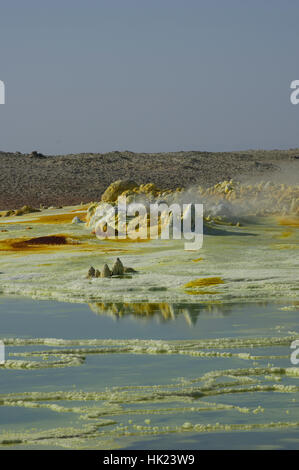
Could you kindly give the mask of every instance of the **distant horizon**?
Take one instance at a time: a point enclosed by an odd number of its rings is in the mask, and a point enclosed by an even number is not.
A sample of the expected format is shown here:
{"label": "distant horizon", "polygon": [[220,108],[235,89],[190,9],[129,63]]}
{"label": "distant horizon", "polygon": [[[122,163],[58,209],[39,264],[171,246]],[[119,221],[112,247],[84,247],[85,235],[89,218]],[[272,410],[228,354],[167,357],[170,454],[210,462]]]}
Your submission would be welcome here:
{"label": "distant horizon", "polygon": [[125,152],[137,154],[160,154],[183,153],[193,152],[204,153],[237,153],[256,152],[260,151],[271,152],[280,152],[295,151],[299,151],[299,145],[298,147],[280,148],[248,148],[244,149],[222,150],[214,150],[192,149],[185,149],[162,151],[138,151],[127,149],[116,149],[105,151],[92,151],[70,152],[58,153],[56,154],[43,152],[42,150],[36,148],[29,151],[18,151],[4,150],[0,149],[0,153],[9,153],[16,154],[29,155],[33,152],[37,152],[45,156],[73,155],[88,154],[93,154],[95,155],[113,153],[125,153]]}

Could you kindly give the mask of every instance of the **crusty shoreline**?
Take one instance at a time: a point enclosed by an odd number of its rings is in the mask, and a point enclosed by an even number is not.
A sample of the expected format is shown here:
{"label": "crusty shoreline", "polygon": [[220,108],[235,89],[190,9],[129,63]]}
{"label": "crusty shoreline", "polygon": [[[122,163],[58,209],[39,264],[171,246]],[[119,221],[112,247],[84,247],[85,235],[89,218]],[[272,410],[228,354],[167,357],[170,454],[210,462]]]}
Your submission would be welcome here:
{"label": "crusty shoreline", "polygon": [[245,180],[274,178],[278,180],[284,167],[295,165],[299,175],[299,148],[289,150],[253,150],[238,152],[219,152],[215,153],[195,151],[148,154],[125,151],[121,152],[117,151],[104,154],[89,153],[51,156],[44,156],[38,153],[28,154],[5,152],[0,152],[0,210],[15,209],[27,204],[36,207],[40,205],[69,205],[99,200],[102,193],[111,182],[120,179],[132,179],[140,183],[154,182],[159,188],[168,189],[197,185],[208,186],[224,180],[235,179]]}

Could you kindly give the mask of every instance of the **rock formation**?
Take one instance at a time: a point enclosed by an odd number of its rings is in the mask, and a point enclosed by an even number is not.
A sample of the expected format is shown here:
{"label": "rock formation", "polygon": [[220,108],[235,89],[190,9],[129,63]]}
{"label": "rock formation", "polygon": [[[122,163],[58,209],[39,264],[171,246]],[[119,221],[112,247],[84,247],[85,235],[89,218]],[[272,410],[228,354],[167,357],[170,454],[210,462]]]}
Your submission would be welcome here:
{"label": "rock formation", "polygon": [[72,222],[72,224],[76,224],[85,223],[77,216],[75,216],[72,220],[71,224]]}
{"label": "rock formation", "polygon": [[101,273],[101,277],[104,278],[112,277],[111,276],[112,274],[107,264],[105,264]]}
{"label": "rock formation", "polygon": [[123,275],[124,273],[124,267],[122,263],[118,257],[113,267],[112,271],[112,275]]}
{"label": "rock formation", "polygon": [[110,184],[110,185],[105,191],[102,196],[101,200],[104,202],[116,202],[118,197],[119,196],[125,191],[132,190],[136,188],[138,188],[138,184],[134,181],[126,180],[118,180],[114,182]]}
{"label": "rock formation", "polygon": [[87,278],[91,278],[95,277],[95,274],[96,272],[93,266],[91,266],[88,271]]}

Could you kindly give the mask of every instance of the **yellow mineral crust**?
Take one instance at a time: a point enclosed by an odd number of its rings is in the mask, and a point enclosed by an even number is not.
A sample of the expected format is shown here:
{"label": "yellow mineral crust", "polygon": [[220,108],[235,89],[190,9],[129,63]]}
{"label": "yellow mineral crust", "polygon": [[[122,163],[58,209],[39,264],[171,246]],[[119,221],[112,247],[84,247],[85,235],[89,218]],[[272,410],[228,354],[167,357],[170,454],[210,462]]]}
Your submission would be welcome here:
{"label": "yellow mineral crust", "polygon": [[[142,202],[154,202],[165,198],[169,204],[175,202],[184,201],[186,196],[191,197],[192,202],[201,202],[205,205],[208,202],[217,204],[222,202],[231,205],[231,209],[244,216],[248,215],[263,216],[275,215],[286,217],[285,222],[282,219],[278,222],[284,225],[298,226],[299,204],[299,185],[293,185],[277,184],[270,182],[261,182],[254,184],[245,184],[231,180],[220,182],[213,186],[207,188],[197,187],[187,189],[177,188],[173,190],[163,190],[159,189],[152,183],[143,184],[139,185],[133,181],[118,180],[112,183],[103,194],[100,203],[92,203],[87,212],[86,222],[88,226],[92,225],[92,220],[96,210],[99,205],[104,203],[115,204],[119,196],[127,196],[127,203],[139,201]],[[215,220],[218,224],[229,222],[230,217],[228,213],[224,221],[212,214],[205,214],[205,221]],[[232,224],[236,224],[235,217]]]}
{"label": "yellow mineral crust", "polygon": [[[291,401],[295,402],[299,392],[298,380],[299,376],[298,368],[265,365],[271,359],[285,357],[278,354],[272,355],[273,348],[289,346],[291,340],[298,339],[298,334],[281,337],[193,339],[161,341],[157,340],[79,339],[70,340],[50,338],[9,338],[3,340],[7,347],[30,346],[37,345],[38,349],[10,353],[14,356],[41,357],[41,361],[9,360],[6,369],[23,369],[23,373],[30,375],[33,369],[74,366],[86,367],[86,355],[101,355],[101,362],[105,360],[103,355],[116,354],[162,354],[189,355],[198,360],[209,360],[214,357],[228,361],[234,358],[252,361],[262,360],[262,365],[211,370],[192,377],[177,377],[168,383],[127,384],[88,391],[74,389],[50,391],[46,390],[0,394],[0,407],[48,410],[57,414],[64,414],[65,426],[46,429],[19,429],[15,432],[11,430],[0,433],[0,446],[35,445],[46,445],[65,448],[114,448],[132,437],[169,435],[186,433],[251,431],[257,429],[290,429],[298,427],[299,421],[295,406],[290,421],[283,420]],[[263,356],[252,355],[248,350],[262,347],[270,350],[263,350]],[[277,394],[284,404],[278,408],[275,399],[271,401],[268,394]],[[257,403],[247,405],[243,402],[254,393]],[[40,345],[48,346],[46,351],[39,350]],[[221,410],[221,423],[216,422]],[[230,349],[239,349],[242,351],[230,351]],[[15,372],[6,370],[11,374]]]}
{"label": "yellow mineral crust", "polygon": [[185,288],[199,287],[203,287],[220,284],[222,284],[225,282],[219,277],[212,277],[208,278],[201,278],[193,280],[189,282],[184,285]]}

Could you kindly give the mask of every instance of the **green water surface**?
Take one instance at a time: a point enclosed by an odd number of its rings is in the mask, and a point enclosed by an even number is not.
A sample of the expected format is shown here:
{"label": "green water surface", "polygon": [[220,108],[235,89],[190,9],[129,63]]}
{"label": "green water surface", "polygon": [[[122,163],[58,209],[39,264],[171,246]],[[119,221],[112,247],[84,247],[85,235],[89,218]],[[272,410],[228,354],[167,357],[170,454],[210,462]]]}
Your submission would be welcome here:
{"label": "green water surface", "polygon": [[36,301],[25,298],[0,297],[0,337],[6,344],[6,364],[0,367],[0,449],[54,448],[135,449],[201,449],[238,448],[261,449],[275,448],[292,449],[299,447],[299,367],[290,362],[290,344],[298,335],[298,302],[264,303],[155,304],[143,310],[150,313],[136,313],[136,305],[113,304],[108,308],[97,305],[62,303],[51,301]]}

